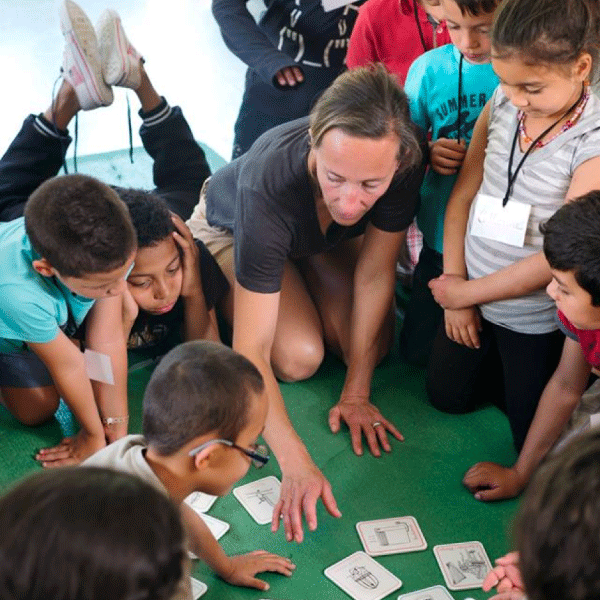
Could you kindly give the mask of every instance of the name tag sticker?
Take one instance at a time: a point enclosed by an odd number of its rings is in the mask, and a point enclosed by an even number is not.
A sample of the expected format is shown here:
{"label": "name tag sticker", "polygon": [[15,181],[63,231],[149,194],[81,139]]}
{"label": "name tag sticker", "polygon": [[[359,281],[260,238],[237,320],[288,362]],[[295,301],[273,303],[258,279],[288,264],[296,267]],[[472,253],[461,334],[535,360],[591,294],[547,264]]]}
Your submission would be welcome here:
{"label": "name tag sticker", "polygon": [[502,206],[502,199],[484,194],[478,194],[475,200],[476,203],[471,228],[472,235],[518,247],[523,247],[530,213],[531,205],[511,200],[507,202],[506,206]]}
{"label": "name tag sticker", "polygon": [[111,385],[114,385],[114,378],[112,368],[111,359],[108,355],[88,349],[86,349],[84,353],[84,360],[88,377],[92,380]]}

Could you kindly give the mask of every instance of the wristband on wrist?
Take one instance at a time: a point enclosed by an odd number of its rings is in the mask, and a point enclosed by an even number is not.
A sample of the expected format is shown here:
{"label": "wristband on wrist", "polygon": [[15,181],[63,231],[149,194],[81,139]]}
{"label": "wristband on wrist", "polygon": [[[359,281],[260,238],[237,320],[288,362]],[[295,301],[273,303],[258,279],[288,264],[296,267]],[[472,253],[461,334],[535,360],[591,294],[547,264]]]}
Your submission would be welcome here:
{"label": "wristband on wrist", "polygon": [[116,417],[110,417],[102,418],[102,423],[107,426],[110,426],[114,424],[127,423],[130,417],[126,416],[118,416]]}

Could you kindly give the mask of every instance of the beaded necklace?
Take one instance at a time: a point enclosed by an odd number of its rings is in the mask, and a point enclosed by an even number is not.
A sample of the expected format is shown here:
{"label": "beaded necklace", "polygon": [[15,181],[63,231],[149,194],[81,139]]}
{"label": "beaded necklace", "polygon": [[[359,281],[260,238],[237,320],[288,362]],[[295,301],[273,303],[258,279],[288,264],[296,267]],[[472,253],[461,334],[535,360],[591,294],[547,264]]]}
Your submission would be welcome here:
{"label": "beaded necklace", "polygon": [[[573,114],[563,125],[557,133],[547,140],[538,140],[535,144],[536,149],[540,148],[550,143],[560,135],[574,126],[580,117],[590,97],[590,85],[584,85],[580,99],[577,104],[573,109]],[[531,144],[533,140],[527,135],[525,128],[525,114],[523,111],[519,111],[517,116],[518,118],[518,128],[521,138],[525,144]]]}

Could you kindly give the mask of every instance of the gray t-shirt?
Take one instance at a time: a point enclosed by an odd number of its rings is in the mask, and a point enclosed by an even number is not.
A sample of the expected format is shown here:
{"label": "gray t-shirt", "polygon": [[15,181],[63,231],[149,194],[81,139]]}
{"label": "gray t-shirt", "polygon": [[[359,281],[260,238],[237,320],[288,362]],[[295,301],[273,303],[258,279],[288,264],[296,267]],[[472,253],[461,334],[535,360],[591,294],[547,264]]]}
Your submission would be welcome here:
{"label": "gray t-shirt", "polygon": [[[523,248],[472,235],[471,229],[476,201],[472,203],[465,243],[465,255],[469,278],[473,279],[486,276],[542,250],[543,237],[539,229],[540,223],[545,222],[563,205],[575,170],[584,162],[600,154],[600,99],[592,93],[578,122],[571,128],[528,156],[518,174],[512,190],[511,199],[531,206]],[[517,110],[498,87],[491,100],[483,180],[479,193],[491,195],[501,203],[507,188],[507,174],[511,143],[517,127]],[[543,288],[518,298],[487,303],[480,306],[482,315],[486,320],[517,332],[529,334],[543,334],[556,330],[554,303]],[[517,142],[513,164],[513,173],[524,155]]]}
{"label": "gray t-shirt", "polygon": [[[133,475],[150,484],[167,496],[169,496],[167,489],[151,468],[144,456],[147,445],[142,435],[128,435],[101,449],[83,462],[81,466],[89,466],[110,468]],[[190,561],[186,558],[183,565],[183,577],[172,600],[192,600],[190,578],[191,567]]]}
{"label": "gray t-shirt", "polygon": [[314,193],[308,169],[307,159],[309,150],[308,121],[308,116],[277,127],[262,135],[247,153],[216,172],[208,183],[206,192],[207,220],[210,225],[222,227],[234,232],[236,279],[247,290],[263,293],[279,292],[285,260],[310,256],[326,251],[341,241],[363,234],[368,222],[387,233],[405,230],[413,219],[419,204],[419,190],[424,174],[427,155],[427,146],[424,134],[417,129],[424,159],[421,164],[393,179],[387,191],[358,223],[348,227],[332,223],[324,235],[321,231],[316,211]]}

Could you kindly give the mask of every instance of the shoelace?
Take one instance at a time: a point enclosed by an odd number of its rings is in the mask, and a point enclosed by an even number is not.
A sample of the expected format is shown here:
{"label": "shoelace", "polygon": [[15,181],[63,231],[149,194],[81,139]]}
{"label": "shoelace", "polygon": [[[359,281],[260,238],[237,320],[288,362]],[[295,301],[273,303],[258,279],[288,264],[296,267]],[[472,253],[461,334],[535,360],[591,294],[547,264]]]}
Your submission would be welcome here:
{"label": "shoelace", "polygon": [[[61,144],[66,145],[66,140],[62,132],[56,127],[55,122],[56,86],[63,78],[61,67],[61,72],[54,82],[52,90],[51,105],[52,120],[51,125]],[[130,163],[134,165],[133,150],[133,135],[131,119],[131,110],[129,98],[129,94],[126,95],[127,107],[127,122],[129,145],[129,153]],[[73,167],[74,173],[78,173],[77,160],[78,136],[78,114],[75,115],[73,154]],[[63,169],[65,174],[69,174],[66,158],[66,146],[63,155]]]}

